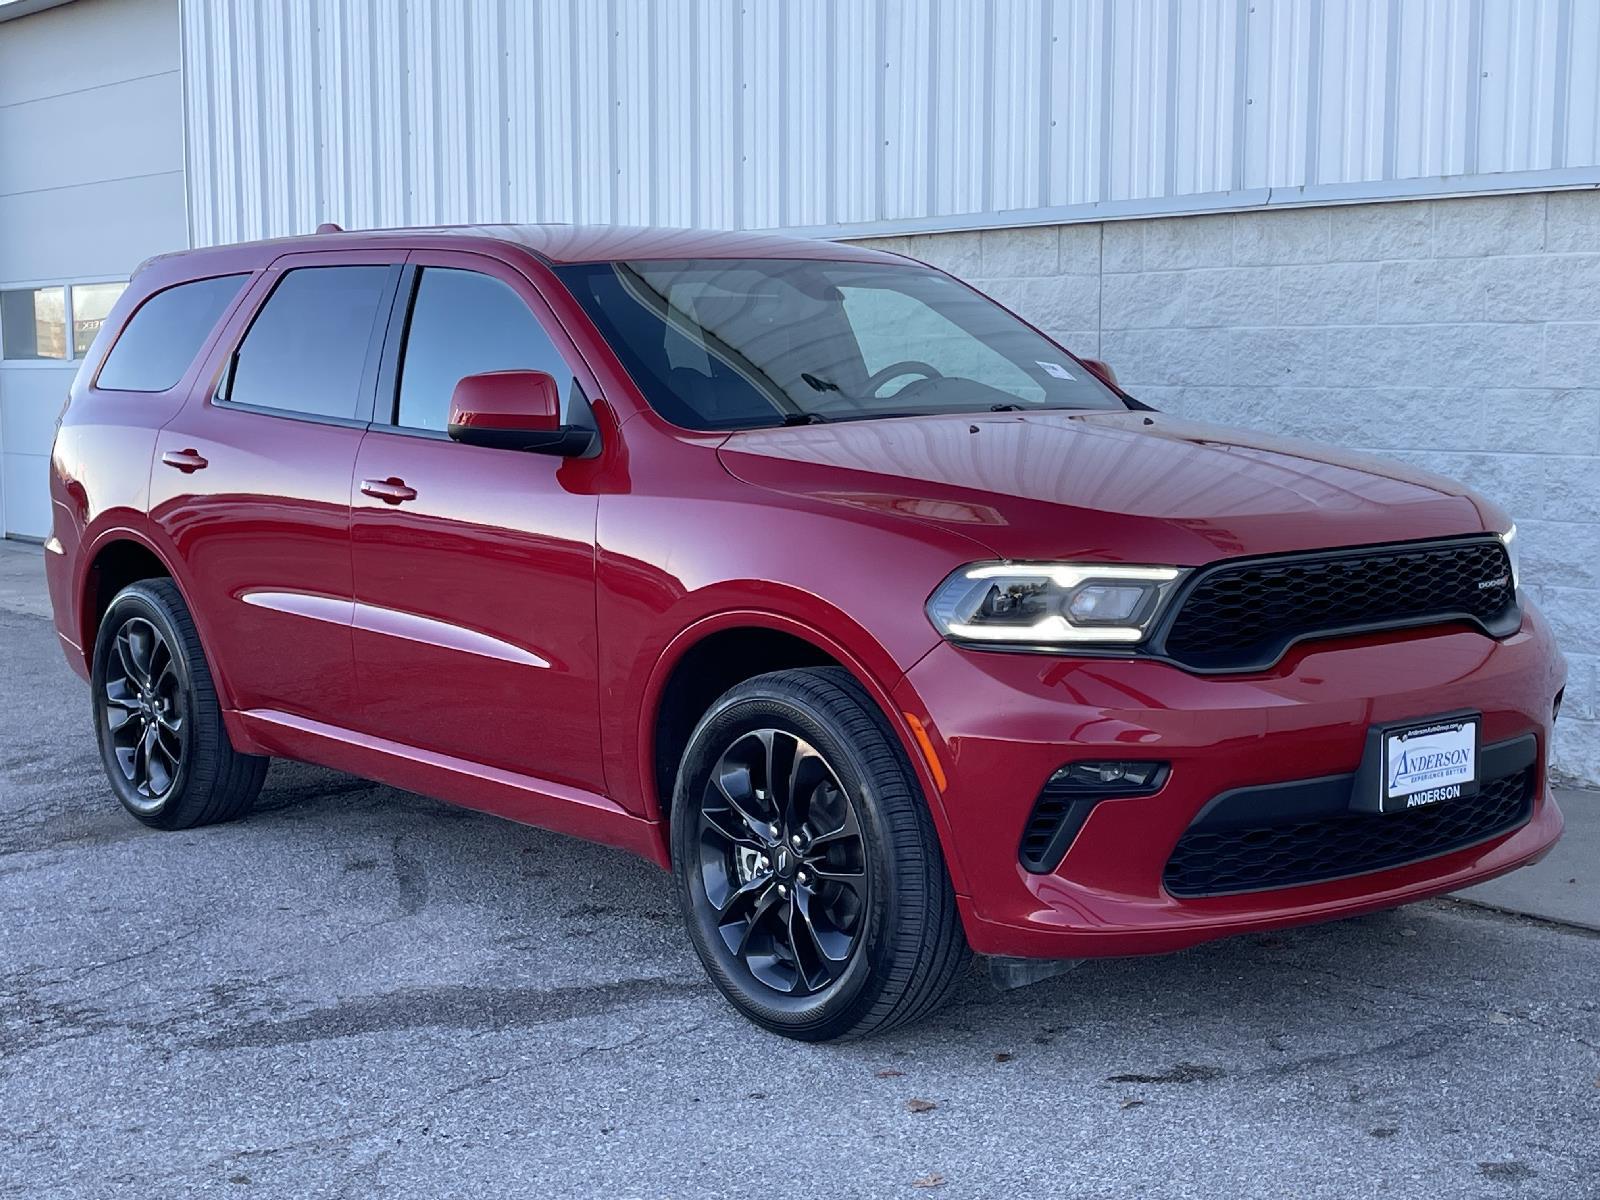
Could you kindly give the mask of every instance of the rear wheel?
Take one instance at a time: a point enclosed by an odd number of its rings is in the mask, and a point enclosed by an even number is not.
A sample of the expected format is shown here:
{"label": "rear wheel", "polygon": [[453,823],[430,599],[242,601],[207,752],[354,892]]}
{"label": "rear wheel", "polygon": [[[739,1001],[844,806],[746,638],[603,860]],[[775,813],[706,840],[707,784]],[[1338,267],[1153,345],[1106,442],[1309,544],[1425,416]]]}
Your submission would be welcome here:
{"label": "rear wheel", "polygon": [[883,715],[852,676],[838,668],[781,671],[742,683],[720,698],[689,739],[675,791],[672,816],[672,863],[691,938],[712,980],[741,1012],[769,1030],[809,1041],[870,1034],[922,1016],[949,995],[969,958],[937,837],[915,777]]}
{"label": "rear wheel", "polygon": [[227,737],[211,676],[195,627],[180,593],[169,580],[157,579],[131,584],[114,597],[99,627],[92,663],[93,714],[102,761],[112,788],[125,808],[141,821],[156,828],[175,830],[233,819],[248,811],[261,788],[270,759],[236,752]]}

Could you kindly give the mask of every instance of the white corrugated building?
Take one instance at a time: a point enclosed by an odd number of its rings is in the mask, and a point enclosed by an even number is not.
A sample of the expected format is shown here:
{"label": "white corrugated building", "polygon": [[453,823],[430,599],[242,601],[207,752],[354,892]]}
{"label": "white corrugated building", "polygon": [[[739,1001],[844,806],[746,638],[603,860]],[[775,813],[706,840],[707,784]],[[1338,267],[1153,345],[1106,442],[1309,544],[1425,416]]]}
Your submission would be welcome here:
{"label": "white corrugated building", "polygon": [[1570,775],[1600,781],[1600,124],[1600,2],[1570,0],[0,0],[0,529],[40,537],[49,523],[44,462],[73,361],[120,282],[148,255],[189,245],[307,232],[326,219],[354,227],[475,221],[579,221],[785,229],[882,240],[971,278],[1081,351],[1108,359],[1135,394],[1188,416],[1279,429],[1411,459],[1469,481],[1509,506],[1523,530],[1526,573],[1560,632],[1574,671],[1556,761]]}

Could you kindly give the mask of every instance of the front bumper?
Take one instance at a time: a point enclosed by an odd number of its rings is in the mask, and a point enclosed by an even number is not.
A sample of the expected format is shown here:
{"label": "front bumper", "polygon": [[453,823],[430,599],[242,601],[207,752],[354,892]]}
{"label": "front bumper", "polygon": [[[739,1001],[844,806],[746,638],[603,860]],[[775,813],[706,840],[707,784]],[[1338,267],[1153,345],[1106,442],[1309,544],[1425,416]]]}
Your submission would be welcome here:
{"label": "front bumper", "polygon": [[[1466,628],[1450,627],[1302,645],[1267,672],[1245,676],[1198,676],[1158,662],[971,651],[941,644],[910,671],[895,694],[900,708],[922,721],[945,780],[937,799],[968,938],[978,952],[1008,956],[1081,957],[1161,952],[1228,935],[1354,915],[1448,892],[1522,866],[1544,854],[1561,834],[1562,818],[1549,792],[1545,768],[1553,702],[1565,679],[1565,666],[1541,617],[1529,606],[1519,632],[1499,642]],[[1352,773],[1360,766],[1369,727],[1466,709],[1481,712],[1484,745],[1533,734],[1538,744],[1531,816],[1519,828],[1471,847],[1378,871],[1292,887],[1222,896],[1176,898],[1162,887],[1163,868],[1182,834],[1209,800],[1234,789]],[[1068,760],[1151,758],[1170,762],[1171,774],[1159,792],[1148,797],[1103,800],[1094,807],[1060,864],[1048,874],[1029,874],[1017,861],[1021,832],[1043,783]]]}

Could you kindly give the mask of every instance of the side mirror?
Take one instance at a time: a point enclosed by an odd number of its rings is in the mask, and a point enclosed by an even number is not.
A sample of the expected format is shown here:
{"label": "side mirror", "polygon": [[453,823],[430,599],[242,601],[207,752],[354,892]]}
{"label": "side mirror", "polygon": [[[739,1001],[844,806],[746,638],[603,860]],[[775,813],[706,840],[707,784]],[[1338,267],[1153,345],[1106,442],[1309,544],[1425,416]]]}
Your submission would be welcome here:
{"label": "side mirror", "polygon": [[1116,375],[1110,365],[1100,360],[1089,358],[1080,358],[1080,362],[1094,373],[1104,382],[1110,386],[1120,390]]}
{"label": "side mirror", "polygon": [[526,369],[475,374],[459,380],[453,392],[447,429],[451,439],[468,444],[573,457],[584,455],[592,448],[596,435],[594,429],[561,424],[559,386],[550,374]]}

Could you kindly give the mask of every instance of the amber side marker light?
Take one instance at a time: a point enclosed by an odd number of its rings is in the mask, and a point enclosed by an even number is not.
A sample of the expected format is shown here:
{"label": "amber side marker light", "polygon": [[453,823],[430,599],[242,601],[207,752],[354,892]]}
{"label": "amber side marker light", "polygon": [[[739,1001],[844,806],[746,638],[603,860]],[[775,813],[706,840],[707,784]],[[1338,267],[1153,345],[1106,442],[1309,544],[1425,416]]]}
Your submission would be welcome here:
{"label": "amber side marker light", "polygon": [[946,776],[934,747],[923,723],[918,717],[909,712],[902,712],[928,764],[936,787],[942,793],[946,788]]}

